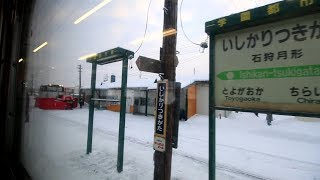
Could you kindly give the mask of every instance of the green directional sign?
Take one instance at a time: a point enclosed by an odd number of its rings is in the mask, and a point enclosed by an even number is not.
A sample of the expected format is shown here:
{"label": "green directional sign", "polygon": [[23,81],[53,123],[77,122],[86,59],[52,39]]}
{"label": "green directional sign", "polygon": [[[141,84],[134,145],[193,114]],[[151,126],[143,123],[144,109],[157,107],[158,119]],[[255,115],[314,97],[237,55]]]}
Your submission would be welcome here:
{"label": "green directional sign", "polygon": [[304,66],[282,67],[269,68],[259,69],[241,70],[229,71],[225,71],[218,74],[217,77],[221,80],[237,80],[254,79],[258,79],[279,78],[288,78],[307,77],[320,76],[320,65],[310,65],[308,66]]}

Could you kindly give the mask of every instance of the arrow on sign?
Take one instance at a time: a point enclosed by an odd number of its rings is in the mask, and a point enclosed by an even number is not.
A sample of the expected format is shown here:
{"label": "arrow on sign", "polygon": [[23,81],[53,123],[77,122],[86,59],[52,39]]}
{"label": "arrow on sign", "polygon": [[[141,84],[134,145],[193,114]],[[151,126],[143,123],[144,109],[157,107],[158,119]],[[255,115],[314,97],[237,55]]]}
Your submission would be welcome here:
{"label": "arrow on sign", "polygon": [[309,65],[305,66],[298,66],[280,67],[270,68],[256,69],[244,70],[226,71],[222,72],[217,75],[218,78],[222,80],[235,80],[256,79],[263,79],[284,78],[288,78],[305,77],[309,77],[320,76],[320,65]]}
{"label": "arrow on sign", "polygon": [[[136,62],[136,64],[139,70],[141,71],[155,73],[162,73],[164,72],[161,65],[161,61],[155,59],[149,58],[143,56],[139,56]],[[175,66],[179,65],[178,64],[178,59],[176,55],[175,62]]]}

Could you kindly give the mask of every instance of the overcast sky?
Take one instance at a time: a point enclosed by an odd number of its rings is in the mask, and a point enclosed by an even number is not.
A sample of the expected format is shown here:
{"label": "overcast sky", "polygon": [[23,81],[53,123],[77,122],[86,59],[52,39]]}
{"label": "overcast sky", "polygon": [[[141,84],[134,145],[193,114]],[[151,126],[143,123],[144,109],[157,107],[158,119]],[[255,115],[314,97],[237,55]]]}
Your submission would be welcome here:
{"label": "overcast sky", "polygon": [[[82,84],[85,88],[90,86],[91,64],[78,60],[79,57],[91,53],[97,53],[120,46],[135,52],[139,45],[136,40],[143,38],[148,8],[149,0],[114,0],[83,21],[76,25],[73,22],[82,15],[103,1],[104,0],[37,0],[32,18],[32,23],[30,35],[29,54],[26,60],[29,68],[28,75],[30,81],[33,73],[35,87],[36,85],[54,83],[70,87],[74,87],[78,86],[78,78],[77,65],[83,65]],[[277,0],[203,0],[199,1],[193,0],[184,0],[181,13],[184,30],[190,39],[197,43],[204,42],[207,36],[204,31],[205,29],[205,22],[235,13],[274,2]],[[138,56],[141,55],[156,59],[159,59],[159,49],[162,44],[162,37],[153,35],[162,31],[163,19],[163,10],[164,0],[152,0],[149,13],[148,27],[145,41],[133,60],[128,64],[134,66],[128,70],[128,84],[138,83],[147,85],[152,84],[157,76],[153,74],[139,71],[135,63]],[[177,80],[184,83],[189,83],[195,80],[208,80],[209,76],[209,66],[208,48],[201,54],[199,47],[188,41],[184,36],[181,29],[179,16],[178,15],[177,42],[177,49],[180,53],[178,56],[179,60],[179,64],[177,68]],[[114,74],[119,82],[121,78],[121,62],[102,66],[98,66],[97,77],[97,84],[101,83],[106,75],[109,75],[108,82],[103,84],[107,87],[110,80],[110,75]],[[35,53],[31,53],[34,48],[47,41],[49,44]],[[181,0],[178,2],[179,8]]]}

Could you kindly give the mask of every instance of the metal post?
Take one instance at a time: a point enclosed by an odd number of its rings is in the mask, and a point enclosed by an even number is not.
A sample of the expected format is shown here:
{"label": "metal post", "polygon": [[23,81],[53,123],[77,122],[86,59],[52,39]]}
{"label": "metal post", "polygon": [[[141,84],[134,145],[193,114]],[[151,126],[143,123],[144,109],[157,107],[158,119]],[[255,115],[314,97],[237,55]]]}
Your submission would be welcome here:
{"label": "metal post", "polygon": [[120,113],[119,129],[118,146],[117,168],[118,173],[119,172],[122,172],[123,168],[123,160],[124,144],[125,128],[125,124],[126,106],[126,101],[127,83],[127,77],[128,63],[128,59],[127,58],[123,59],[122,71],[122,75],[121,94]]}
{"label": "metal post", "polygon": [[92,65],[91,85],[91,94],[89,102],[89,115],[88,128],[87,145],[87,151],[86,153],[88,154],[92,152],[92,142],[93,126],[94,108],[94,100],[91,99],[94,98],[95,91],[96,79],[96,74],[97,64],[93,62]]}
{"label": "metal post", "polygon": [[81,96],[81,78],[82,66],[80,65],[78,65],[78,68],[79,72],[78,70],[79,74],[79,91],[78,89],[79,97],[78,96],[79,100]]}
{"label": "metal post", "polygon": [[172,147],[176,149],[178,148],[178,139],[179,129],[180,111],[180,100],[181,88],[181,84],[180,82],[176,82],[175,85],[175,112],[173,124],[172,143]]}
{"label": "metal post", "polygon": [[146,91],[146,96],[145,109],[145,116],[148,116],[148,88]]}
{"label": "metal post", "polygon": [[210,68],[209,75],[209,180],[215,180],[215,174],[216,176],[215,167],[216,158],[215,149],[216,140],[215,133],[215,106],[215,100],[214,93],[215,95],[214,84],[215,71],[214,66],[214,36],[210,35],[210,39],[209,64]]}

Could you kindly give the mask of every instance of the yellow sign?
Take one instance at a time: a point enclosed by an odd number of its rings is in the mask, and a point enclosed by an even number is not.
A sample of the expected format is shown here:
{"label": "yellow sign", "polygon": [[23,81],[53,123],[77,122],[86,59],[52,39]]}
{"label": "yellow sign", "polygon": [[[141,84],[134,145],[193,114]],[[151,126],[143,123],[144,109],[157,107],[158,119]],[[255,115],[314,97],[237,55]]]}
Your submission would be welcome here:
{"label": "yellow sign", "polygon": [[280,12],[280,7],[279,3],[274,3],[276,4],[272,4],[268,6],[267,11],[268,15],[276,14],[276,13]]}
{"label": "yellow sign", "polygon": [[251,20],[251,15],[250,11],[245,11],[247,12],[242,12],[240,15],[240,20],[241,22]]}
{"label": "yellow sign", "polygon": [[227,23],[227,19],[226,18],[222,18],[218,20],[218,24],[221,28],[222,27]]}
{"label": "yellow sign", "polygon": [[314,0],[300,0],[300,7],[304,7],[312,5],[314,2]]}

